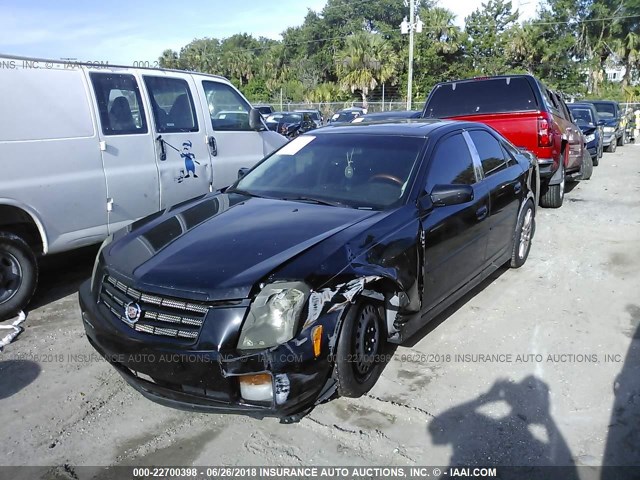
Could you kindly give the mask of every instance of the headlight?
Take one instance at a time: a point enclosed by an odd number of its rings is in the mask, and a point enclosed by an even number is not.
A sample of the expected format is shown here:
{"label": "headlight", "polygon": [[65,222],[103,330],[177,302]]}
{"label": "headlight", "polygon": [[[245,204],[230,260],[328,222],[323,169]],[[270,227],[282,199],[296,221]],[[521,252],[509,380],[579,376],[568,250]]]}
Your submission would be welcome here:
{"label": "headlight", "polygon": [[611,133],[615,132],[615,127],[607,126],[606,125],[603,129],[604,133]]}
{"label": "headlight", "polygon": [[238,344],[238,349],[263,349],[281,344],[293,338],[297,329],[302,311],[310,291],[309,287],[302,282],[279,282],[265,286],[252,303],[246,320],[242,328]]}
{"label": "headlight", "polygon": [[585,139],[587,143],[591,142],[595,140],[595,134],[590,134],[585,136]]}
{"label": "headlight", "polygon": [[113,241],[113,234],[111,234],[103,241],[96,255],[92,272],[91,279],[91,286],[94,286],[95,276],[97,272],[97,266],[98,268],[100,254],[105,247]]}

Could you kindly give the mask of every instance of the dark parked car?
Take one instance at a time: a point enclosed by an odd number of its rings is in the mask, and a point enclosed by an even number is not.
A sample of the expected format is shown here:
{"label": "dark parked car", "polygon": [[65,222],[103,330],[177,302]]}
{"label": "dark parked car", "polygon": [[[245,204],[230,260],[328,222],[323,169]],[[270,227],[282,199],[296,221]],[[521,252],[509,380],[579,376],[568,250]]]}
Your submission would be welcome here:
{"label": "dark parked car", "polygon": [[304,110],[295,110],[295,112],[300,113],[305,113],[309,115],[314,122],[317,128],[321,127],[324,123],[324,118],[322,114],[319,110],[313,109],[308,109]]}
{"label": "dark parked car", "polygon": [[388,111],[382,112],[368,113],[364,115],[359,116],[352,120],[352,123],[357,123],[373,121],[395,120],[408,119],[420,118],[422,115],[422,111],[416,110],[399,110],[395,111]]}
{"label": "dark parked car", "polygon": [[594,105],[598,113],[600,119],[603,120],[603,143],[604,149],[608,152],[615,152],[616,148],[624,145],[624,128],[622,124],[622,113],[619,104],[614,101],[599,100],[589,102]]}
{"label": "dark parked car", "polygon": [[430,121],[326,127],[296,138],[261,162],[225,191],[212,193],[154,214],[114,234],[100,249],[92,278],[80,287],[80,307],[88,341],[143,395],[161,404],[193,411],[245,413],[260,416],[275,415],[290,421],[335,394],[357,398],[372,387],[383,369],[386,342],[402,342],[506,262],[516,269],[526,262],[534,231],[535,195],[530,187],[536,172],[535,157],[524,155],[493,130],[479,123]]}
{"label": "dark parked car", "polygon": [[600,119],[594,105],[590,103],[582,102],[566,104],[575,120],[575,123],[581,130],[585,136],[586,146],[591,156],[593,165],[597,166],[602,155],[603,149],[603,123]]}
{"label": "dark parked car", "polygon": [[541,206],[554,208],[561,207],[564,198],[566,177],[581,178],[584,155],[582,135],[578,127],[574,125],[564,102],[558,94],[547,88],[532,75],[506,75],[439,83],[431,92],[424,107],[423,116],[427,118],[446,118],[481,122],[490,125],[518,147],[528,150],[538,157],[542,182],[541,191]]}
{"label": "dark parked car", "polygon": [[266,124],[268,128],[289,138],[293,138],[303,133],[316,128],[316,124],[308,113],[284,112],[276,112],[266,117]]}
{"label": "dark parked car", "polygon": [[329,119],[328,124],[351,123],[354,119],[366,114],[368,112],[364,108],[358,107],[353,107],[339,110]]}
{"label": "dark parked car", "polygon": [[265,118],[271,114],[275,111],[273,107],[269,105],[255,105],[254,108],[256,108],[262,115]]}

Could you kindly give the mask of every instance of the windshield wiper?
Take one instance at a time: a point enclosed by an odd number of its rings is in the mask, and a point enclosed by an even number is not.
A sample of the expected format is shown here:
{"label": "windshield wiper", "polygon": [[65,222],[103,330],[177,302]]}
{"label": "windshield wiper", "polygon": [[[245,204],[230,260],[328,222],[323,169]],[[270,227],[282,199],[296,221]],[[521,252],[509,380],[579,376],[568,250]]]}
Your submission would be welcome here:
{"label": "windshield wiper", "polygon": [[235,193],[247,196],[253,197],[262,198],[260,195],[244,190],[233,188],[234,189],[229,189],[224,192],[227,193]]}
{"label": "windshield wiper", "polygon": [[345,207],[345,204],[341,203],[341,202],[325,200],[312,197],[304,196],[297,196],[293,197],[285,197],[281,199],[291,201],[301,201],[310,202],[318,204],[331,206],[338,207]]}

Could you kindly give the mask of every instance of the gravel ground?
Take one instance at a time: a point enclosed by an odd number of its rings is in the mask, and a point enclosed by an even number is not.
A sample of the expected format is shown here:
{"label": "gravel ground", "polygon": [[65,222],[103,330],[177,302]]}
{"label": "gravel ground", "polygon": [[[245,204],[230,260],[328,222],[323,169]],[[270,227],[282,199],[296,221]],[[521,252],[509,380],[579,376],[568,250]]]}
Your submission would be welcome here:
{"label": "gravel ground", "polygon": [[[518,270],[501,270],[433,322],[406,345],[399,346],[376,386],[362,399],[339,398],[319,406],[297,424],[285,425],[274,419],[257,420],[243,416],[184,413],[154,404],[131,389],[111,367],[99,360],[85,338],[77,304],[77,288],[81,280],[90,275],[95,248],[47,259],[43,268],[41,285],[24,326],[26,330],[0,354],[0,421],[4,438],[0,446],[0,464],[7,465],[378,465],[598,465],[608,463],[640,465],[640,231],[640,146],[628,145],[613,154],[605,154],[590,181],[572,185],[560,210],[538,210],[536,235],[527,265]],[[72,479],[73,466],[59,470]]]}

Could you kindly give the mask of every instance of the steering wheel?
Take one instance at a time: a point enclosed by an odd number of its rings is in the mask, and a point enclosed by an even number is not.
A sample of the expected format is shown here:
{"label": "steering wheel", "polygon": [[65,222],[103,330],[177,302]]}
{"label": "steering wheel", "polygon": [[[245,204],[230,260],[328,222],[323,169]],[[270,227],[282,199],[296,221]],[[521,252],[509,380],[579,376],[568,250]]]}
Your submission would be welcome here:
{"label": "steering wheel", "polygon": [[380,174],[376,174],[370,177],[368,181],[371,182],[377,180],[381,180],[396,184],[401,187],[404,183],[401,179],[397,177],[390,174],[386,174],[382,173]]}

